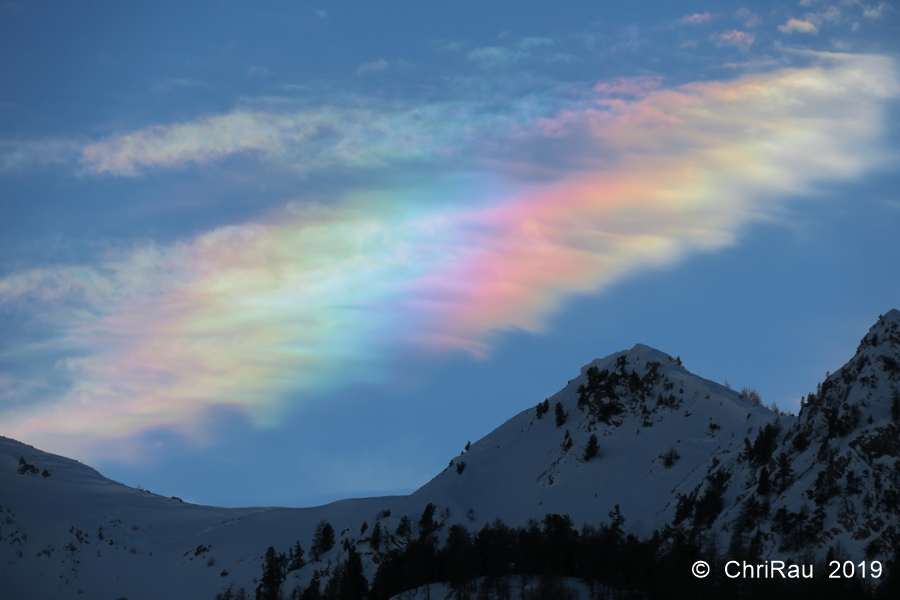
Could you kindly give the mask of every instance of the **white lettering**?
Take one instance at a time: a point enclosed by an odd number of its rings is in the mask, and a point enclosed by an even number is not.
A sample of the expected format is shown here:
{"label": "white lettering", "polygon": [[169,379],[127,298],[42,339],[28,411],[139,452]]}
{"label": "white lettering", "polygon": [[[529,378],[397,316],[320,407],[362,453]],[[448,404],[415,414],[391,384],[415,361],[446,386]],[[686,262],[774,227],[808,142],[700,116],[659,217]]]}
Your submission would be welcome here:
{"label": "white lettering", "polygon": [[731,560],[727,562],[725,566],[725,573],[727,577],[732,578],[736,578],[740,576],[740,570],[734,574],[729,573],[729,566],[733,564],[739,567],[739,562]]}
{"label": "white lettering", "polygon": [[782,578],[785,578],[784,572],[783,572],[785,565],[784,561],[778,560],[773,560],[771,563],[771,572],[773,577],[776,572],[781,575]]}

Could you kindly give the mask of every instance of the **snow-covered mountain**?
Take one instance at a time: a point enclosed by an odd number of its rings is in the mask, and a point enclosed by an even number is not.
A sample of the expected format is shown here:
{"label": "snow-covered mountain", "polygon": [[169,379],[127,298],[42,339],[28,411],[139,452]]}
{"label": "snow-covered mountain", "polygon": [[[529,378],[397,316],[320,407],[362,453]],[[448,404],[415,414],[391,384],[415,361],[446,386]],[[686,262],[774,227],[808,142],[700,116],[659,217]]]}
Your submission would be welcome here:
{"label": "snow-covered mountain", "polygon": [[288,575],[286,589],[307,584],[315,571],[326,574],[355,547],[370,577],[379,562],[371,532],[384,532],[378,550],[387,548],[404,515],[415,524],[429,502],[437,506],[436,520],[476,529],[499,518],[514,527],[550,513],[569,514],[576,524],[603,522],[618,504],[627,531],[644,538],[665,527],[677,527],[703,544],[717,543],[717,552],[818,556],[829,553],[887,558],[900,541],[900,311],[891,310],[869,330],[854,357],[806,398],[799,416],[780,415],[754,401],[753,394],[743,394],[692,374],[668,354],[641,345],[591,362],[557,394],[516,415],[452,460],[446,469],[410,496],[347,500],[320,507],[301,509],[267,508],[227,509],[192,505],[113,482],[80,463],[0,437],[0,590],[9,598],[141,598],[210,598],[230,585],[255,590],[267,548],[286,553],[297,541],[308,550],[316,525],[324,519],[334,527],[338,541],[330,551]]}

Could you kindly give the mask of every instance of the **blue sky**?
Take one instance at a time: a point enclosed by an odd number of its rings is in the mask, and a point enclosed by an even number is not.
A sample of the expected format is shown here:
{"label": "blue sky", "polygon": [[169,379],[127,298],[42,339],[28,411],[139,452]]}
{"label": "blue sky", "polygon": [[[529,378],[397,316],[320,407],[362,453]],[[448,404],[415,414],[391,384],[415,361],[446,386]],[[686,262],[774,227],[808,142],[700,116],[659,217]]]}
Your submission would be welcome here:
{"label": "blue sky", "polygon": [[890,3],[806,1],[798,3],[590,3],[465,2],[447,5],[412,2],[121,3],[7,2],[0,6],[0,412],[0,434],[87,462],[116,480],[198,502],[223,505],[310,505],[350,496],[411,492],[444,467],[466,444],[563,387],[586,362],[641,342],[678,355],[695,374],[758,389],[765,402],[796,410],[801,396],[848,358],[876,316],[900,304],[897,258],[900,254],[898,12]]}

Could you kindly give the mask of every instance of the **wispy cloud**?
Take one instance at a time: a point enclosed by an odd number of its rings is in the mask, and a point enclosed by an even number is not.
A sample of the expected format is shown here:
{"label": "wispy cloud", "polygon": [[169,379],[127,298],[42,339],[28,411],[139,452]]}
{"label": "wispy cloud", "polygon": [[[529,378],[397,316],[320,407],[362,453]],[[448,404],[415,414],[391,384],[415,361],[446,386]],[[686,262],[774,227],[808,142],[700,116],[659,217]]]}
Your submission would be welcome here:
{"label": "wispy cloud", "polygon": [[18,171],[35,168],[72,163],[80,153],[84,145],[84,141],[68,140],[46,140],[42,141],[10,141],[4,142],[0,141],[0,173]]}
{"label": "wispy cloud", "polygon": [[[508,67],[526,59],[539,58],[549,62],[557,62],[569,60],[575,56],[552,50],[556,43],[553,39],[544,37],[526,37],[514,42],[511,35],[507,34],[500,37],[511,40],[503,45],[480,47],[469,50],[466,55],[468,59],[478,63],[482,68],[491,69],[498,69]],[[459,51],[464,46],[459,43],[451,43],[443,45],[444,49]]]}
{"label": "wispy cloud", "polygon": [[680,23],[690,25],[694,25],[708,22],[712,20],[712,16],[708,11],[703,13],[696,13],[682,17],[679,21]]}
{"label": "wispy cloud", "polygon": [[639,76],[641,77],[621,78],[599,82],[594,87],[594,91],[604,95],[621,95],[639,97],[644,96],[652,91],[661,88],[662,77],[650,76]]}
{"label": "wispy cloud", "polygon": [[390,63],[384,59],[377,59],[379,60],[363,63],[356,70],[356,74],[375,73],[382,72],[388,69]]}
{"label": "wispy cloud", "polygon": [[823,21],[836,21],[841,19],[842,15],[840,9],[836,6],[831,6],[825,11],[807,15],[807,19],[811,20],[815,19]]}
{"label": "wispy cloud", "polygon": [[516,49],[511,49],[501,46],[490,46],[488,47],[482,47],[471,50],[466,54],[469,59],[478,63],[485,68],[496,68],[505,67],[514,63],[530,55],[527,52]]}
{"label": "wispy cloud", "polygon": [[267,68],[263,66],[254,65],[247,68],[247,75],[250,77],[256,77],[267,76],[271,74]]}
{"label": "wispy cloud", "polygon": [[737,30],[730,30],[711,36],[711,40],[715,42],[717,46],[735,46],[746,52],[751,47],[755,40],[755,34]]}
{"label": "wispy cloud", "polygon": [[796,32],[814,34],[818,34],[818,29],[815,24],[809,21],[801,20],[794,18],[790,18],[786,23],[778,27],[779,30],[785,33],[791,33]]}
{"label": "wispy cloud", "polygon": [[[496,333],[511,330],[542,331],[549,316],[574,294],[593,292],[635,272],[674,263],[695,252],[716,250],[732,242],[744,224],[777,212],[789,196],[812,193],[821,182],[855,178],[884,159],[877,137],[883,129],[882,103],[900,95],[894,64],[886,57],[808,54],[809,67],[773,70],[720,82],[707,81],[667,88],[654,78],[604,81],[584,88],[574,101],[550,92],[513,103],[501,115],[480,116],[487,108],[448,103],[417,107],[426,118],[404,119],[405,110],[362,114],[330,108],[287,114],[237,112],[118,136],[91,146],[85,165],[99,172],[127,174],[139,169],[182,167],[252,149],[264,160],[302,162],[321,153],[309,123],[326,123],[355,140],[347,147],[365,150],[399,171],[421,159],[422,152],[404,151],[394,138],[387,144],[358,123],[375,121],[385,126],[384,137],[401,124],[414,139],[451,141],[455,151],[473,156],[467,176],[450,169],[421,187],[402,183],[363,193],[348,191],[325,206],[299,201],[267,218],[215,229],[168,245],[147,243],[109,256],[101,264],[29,270],[0,279],[0,308],[39,319],[58,333],[41,348],[70,356],[55,364],[71,383],[67,393],[3,411],[4,432],[56,450],[114,442],[154,428],[170,428],[195,438],[214,407],[230,407],[265,425],[310,391],[331,387],[348,377],[374,377],[383,366],[378,358],[398,348],[460,349],[477,355],[488,353]],[[565,152],[553,170],[530,158],[526,149],[550,138]],[[363,165],[356,154],[327,151],[328,160]],[[4,380],[2,394],[17,394],[21,386]],[[508,163],[492,160],[495,145],[503,147]],[[438,159],[440,144],[431,144],[425,153]]]}
{"label": "wispy cloud", "polygon": [[756,14],[748,8],[741,8],[736,11],[735,16],[743,22],[745,27],[750,28],[756,27],[762,23],[762,19]]}
{"label": "wispy cloud", "polygon": [[284,113],[246,109],[181,124],[153,127],[115,136],[83,147],[80,160],[86,172],[119,175],[138,175],[142,169],[161,167],[181,167],[211,163],[233,154],[250,153],[268,161],[280,162],[302,173],[335,165],[378,166],[386,160],[401,157],[411,158],[432,153],[440,142],[441,126],[429,129],[427,125],[432,116],[421,112],[393,116],[371,110],[327,108]]}
{"label": "wispy cloud", "polygon": [[882,2],[875,6],[863,6],[863,16],[868,18],[879,19],[883,17],[886,10],[891,7],[887,4]]}

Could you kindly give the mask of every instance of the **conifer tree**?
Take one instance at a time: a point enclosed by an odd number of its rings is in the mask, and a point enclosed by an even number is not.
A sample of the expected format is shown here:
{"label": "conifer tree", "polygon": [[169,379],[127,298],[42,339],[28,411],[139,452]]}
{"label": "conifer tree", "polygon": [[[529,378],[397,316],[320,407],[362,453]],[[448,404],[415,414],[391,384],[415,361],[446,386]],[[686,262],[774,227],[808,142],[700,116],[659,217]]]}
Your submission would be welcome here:
{"label": "conifer tree", "polygon": [[294,546],[291,551],[289,571],[297,570],[305,566],[306,562],[303,558],[304,550],[298,541],[296,541]]}
{"label": "conifer tree", "polygon": [[757,489],[757,493],[761,496],[766,496],[770,493],[771,489],[771,485],[769,471],[767,467],[763,466],[760,473]]}
{"label": "conifer tree", "polygon": [[256,600],[280,600],[280,591],[281,585],[284,579],[284,571],[283,567],[286,560],[285,555],[276,553],[274,547],[269,547],[265,555],[264,563],[262,567],[263,573],[259,585],[256,590]]}
{"label": "conifer tree", "polygon": [[584,457],[583,457],[586,462],[597,456],[599,452],[599,446],[597,437],[594,433],[590,437],[584,453]]}
{"label": "conifer tree", "polygon": [[333,528],[328,521],[323,519],[317,524],[315,529],[310,552],[313,562],[321,560],[321,555],[327,552],[333,548],[335,541],[335,533]]}
{"label": "conifer tree", "polygon": [[380,523],[376,521],[369,539],[369,543],[371,548],[376,552],[380,552],[380,548],[382,539],[382,527]]}
{"label": "conifer tree", "polygon": [[566,420],[567,416],[561,403],[557,402],[555,406],[555,414],[556,424],[557,428],[562,427]]}
{"label": "conifer tree", "polygon": [[432,503],[428,503],[424,510],[419,522],[418,521],[419,536],[420,540],[430,540],[439,527],[434,520],[434,516],[437,510],[437,506]]}
{"label": "conifer tree", "polygon": [[348,557],[343,566],[338,588],[337,600],[359,600],[365,598],[368,591],[368,582],[363,573],[363,567],[360,555],[353,546],[348,549]]}
{"label": "conifer tree", "polygon": [[401,519],[396,529],[395,534],[396,536],[404,541],[407,546],[409,542],[411,534],[411,521],[405,514]]}
{"label": "conifer tree", "polygon": [[320,589],[321,583],[321,575],[317,569],[314,573],[309,585],[303,592],[301,596],[301,600],[321,600],[322,597]]}

